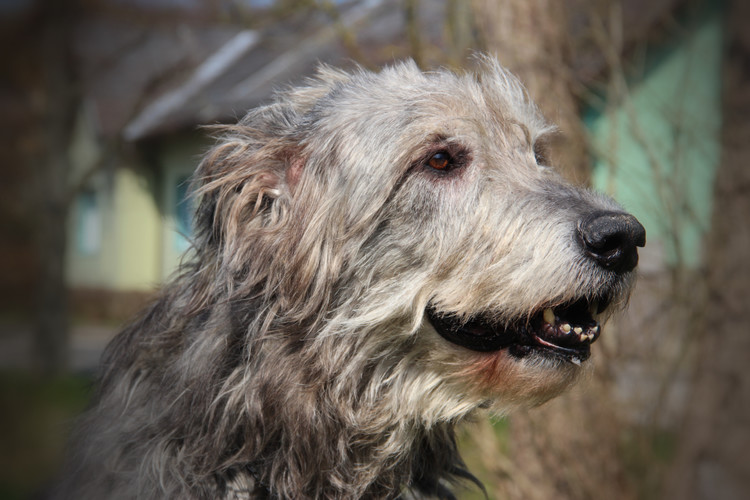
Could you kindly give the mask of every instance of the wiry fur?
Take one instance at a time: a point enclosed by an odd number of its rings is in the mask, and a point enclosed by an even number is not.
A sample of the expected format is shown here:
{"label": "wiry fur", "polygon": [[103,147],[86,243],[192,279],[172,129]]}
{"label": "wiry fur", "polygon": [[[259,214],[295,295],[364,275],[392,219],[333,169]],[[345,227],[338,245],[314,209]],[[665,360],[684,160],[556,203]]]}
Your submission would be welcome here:
{"label": "wiry fur", "polygon": [[[618,209],[611,201],[564,183],[550,168],[536,163],[534,150],[551,131],[513,76],[487,58],[479,74],[458,76],[445,71],[423,74],[410,62],[375,73],[359,70],[350,74],[324,67],[306,86],[279,93],[270,105],[253,110],[236,126],[227,127],[196,173],[197,211],[194,257],[149,310],[114,340],[105,353],[98,394],[76,437],[76,456],[61,496],[69,498],[393,498],[399,495],[450,497],[448,484],[467,475],[455,446],[454,425],[482,406],[502,414],[516,407],[541,403],[567,387],[580,373],[578,366],[553,357],[513,358],[504,350],[482,354],[454,345],[439,336],[424,318],[427,304],[465,319],[482,312],[503,323],[579,297],[596,297],[603,289],[624,298],[630,279],[602,269],[585,257],[573,237],[577,221],[589,211]],[[437,144],[463,148],[465,166],[458,173],[440,176],[424,167],[423,157]]]}

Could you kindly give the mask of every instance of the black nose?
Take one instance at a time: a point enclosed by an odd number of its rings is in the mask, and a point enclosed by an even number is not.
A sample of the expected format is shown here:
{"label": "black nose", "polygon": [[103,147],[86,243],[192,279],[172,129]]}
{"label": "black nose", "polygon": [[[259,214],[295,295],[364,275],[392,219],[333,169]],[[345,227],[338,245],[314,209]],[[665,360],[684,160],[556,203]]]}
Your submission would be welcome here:
{"label": "black nose", "polygon": [[628,214],[616,212],[599,212],[583,219],[579,222],[578,233],[586,253],[600,264],[604,268],[623,273],[633,270],[638,262],[637,247],[645,246],[646,236],[645,230],[635,217]]}

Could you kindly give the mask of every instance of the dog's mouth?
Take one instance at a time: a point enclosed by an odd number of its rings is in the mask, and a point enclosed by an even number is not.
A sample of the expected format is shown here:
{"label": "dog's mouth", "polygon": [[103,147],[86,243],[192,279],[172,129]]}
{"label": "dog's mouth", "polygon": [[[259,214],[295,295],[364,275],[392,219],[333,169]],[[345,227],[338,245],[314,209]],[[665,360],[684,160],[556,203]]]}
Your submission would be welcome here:
{"label": "dog's mouth", "polygon": [[575,301],[552,308],[542,308],[527,318],[517,320],[508,324],[500,324],[480,315],[467,320],[462,320],[454,315],[441,313],[429,305],[426,311],[428,319],[437,332],[448,341],[475,351],[489,352],[507,348],[509,353],[515,357],[522,358],[533,352],[548,356],[560,357],[574,364],[579,364],[590,356],[590,346],[601,335],[601,326],[594,317],[609,306],[609,299],[592,300],[580,299]]}

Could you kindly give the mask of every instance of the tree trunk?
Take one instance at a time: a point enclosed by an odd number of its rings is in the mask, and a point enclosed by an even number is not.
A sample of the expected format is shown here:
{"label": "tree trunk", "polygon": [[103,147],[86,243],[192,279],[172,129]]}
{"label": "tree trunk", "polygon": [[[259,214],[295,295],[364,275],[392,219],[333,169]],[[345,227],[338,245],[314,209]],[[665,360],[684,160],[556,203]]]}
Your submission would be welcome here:
{"label": "tree trunk", "polygon": [[78,102],[73,78],[70,53],[73,16],[66,6],[67,2],[51,2],[44,14],[40,61],[43,66],[44,92],[44,108],[41,114],[41,134],[43,146],[36,171],[37,254],[39,275],[37,286],[36,317],[34,343],[37,367],[47,374],[54,374],[66,369],[68,358],[68,305],[64,270],[67,216],[69,205],[68,177],[70,170],[69,154],[72,131]]}
{"label": "tree trunk", "polygon": [[[534,410],[516,413],[510,417],[509,448],[510,460],[501,466],[488,464],[488,468],[495,470],[494,484],[487,485],[495,497],[511,499],[564,499],[631,498],[619,450],[620,426],[614,405],[608,405],[610,386],[603,376]],[[559,139],[552,144],[551,162],[562,174],[575,183],[586,183],[590,177],[584,131],[571,79],[571,40],[566,19],[566,3],[555,0],[473,0],[473,8],[485,49],[520,78],[546,118],[560,129]]]}
{"label": "tree trunk", "polygon": [[497,56],[500,62],[519,77],[546,118],[560,128],[559,140],[554,142],[551,156],[552,162],[564,175],[575,182],[582,183],[589,181],[589,170],[586,160],[584,133],[579,114],[578,105],[571,86],[570,41],[566,19],[566,3],[558,0],[473,0],[475,16],[481,37],[488,52]]}
{"label": "tree trunk", "polygon": [[750,359],[750,338],[746,316],[750,308],[750,261],[747,256],[750,245],[750,195],[750,141],[750,124],[747,119],[750,114],[750,36],[746,22],[750,17],[750,4],[742,0],[729,2],[729,52],[724,64],[723,115],[723,159],[718,171],[714,197],[714,214],[708,242],[707,280],[708,294],[705,322],[702,326],[693,388],[680,440],[681,444],[663,497],[685,500],[737,500],[750,498],[750,379],[747,375],[747,364]]}

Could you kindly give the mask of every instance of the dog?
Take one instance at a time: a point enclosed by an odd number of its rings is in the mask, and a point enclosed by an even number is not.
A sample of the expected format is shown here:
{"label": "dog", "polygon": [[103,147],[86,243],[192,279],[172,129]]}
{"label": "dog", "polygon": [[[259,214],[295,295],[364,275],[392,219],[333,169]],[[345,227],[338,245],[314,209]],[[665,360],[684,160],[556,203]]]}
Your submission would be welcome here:
{"label": "dog", "polygon": [[634,281],[638,247],[645,245],[645,229],[610,198],[567,184],[545,161],[545,148],[555,129],[546,123],[518,80],[488,56],[474,73],[458,74],[443,70],[423,74],[413,62],[398,63],[377,73],[358,68],[348,72],[324,66],[305,84],[278,92],[270,103],[249,112],[238,124],[221,128],[216,146],[206,156],[195,174],[195,239],[192,257],[149,309],[115,338],[104,353],[97,395],[79,427],[61,498],[151,499],[452,498],[455,483],[472,478],[457,452],[455,425],[484,408],[500,415],[552,399],[581,376],[606,315],[625,302]]}

